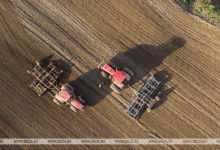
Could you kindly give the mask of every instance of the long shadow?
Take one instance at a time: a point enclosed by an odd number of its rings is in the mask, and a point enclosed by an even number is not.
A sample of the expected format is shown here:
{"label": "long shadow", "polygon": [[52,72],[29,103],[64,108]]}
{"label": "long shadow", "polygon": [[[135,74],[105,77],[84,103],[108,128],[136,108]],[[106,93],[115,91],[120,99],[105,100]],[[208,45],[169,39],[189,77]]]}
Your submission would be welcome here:
{"label": "long shadow", "polygon": [[[163,61],[168,56],[174,52],[178,49],[184,46],[185,40],[179,37],[173,37],[173,38],[162,44],[156,47],[155,46],[143,44],[144,45],[139,45],[129,50],[124,53],[120,53],[110,61],[121,67],[127,66],[136,73],[129,85],[131,86],[141,80],[153,69],[160,65]],[[101,101],[105,96],[109,94],[109,93],[113,91],[109,88],[110,82],[108,82],[104,85],[102,89],[98,88],[98,84],[105,80],[101,77],[99,69],[94,69],[84,74],[75,80],[69,83],[74,86],[81,96],[82,95],[87,101],[87,105],[91,106],[95,105]],[[167,71],[162,71],[155,75],[158,80],[163,81],[161,87],[159,95],[162,100],[159,104],[155,106],[155,108],[164,103],[167,96],[174,88],[168,89],[162,88],[165,84],[167,82],[171,79],[171,75],[169,75]]]}
{"label": "long shadow", "polygon": [[88,71],[90,72],[85,73],[76,79],[76,80],[69,82],[74,88],[75,86],[75,91],[77,95],[81,95],[86,101],[86,105],[91,106],[95,105],[96,104],[101,100],[109,93],[112,91],[108,88],[107,88],[104,90],[99,88],[98,85],[100,81],[103,81],[103,78],[101,77],[99,72],[100,72],[98,68],[95,69]]}
{"label": "long shadow", "polygon": [[144,45],[139,45],[132,49],[124,53],[125,57],[126,56],[139,66],[141,66],[144,70],[148,72],[154,68],[155,68],[161,64],[165,58],[174,52],[178,49],[184,46],[185,42],[185,40],[181,38],[177,37],[173,37],[173,38],[162,44],[156,47],[154,46],[148,45],[142,44]]}

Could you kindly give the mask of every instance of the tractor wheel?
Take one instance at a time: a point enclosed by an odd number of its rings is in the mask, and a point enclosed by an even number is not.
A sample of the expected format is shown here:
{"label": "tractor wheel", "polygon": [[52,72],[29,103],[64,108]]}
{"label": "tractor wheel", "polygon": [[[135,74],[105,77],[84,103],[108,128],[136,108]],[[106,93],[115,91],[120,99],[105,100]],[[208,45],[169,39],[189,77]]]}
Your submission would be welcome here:
{"label": "tractor wheel", "polygon": [[61,102],[55,98],[53,100],[54,104],[55,102],[58,106],[62,106],[62,102]]}
{"label": "tractor wheel", "polygon": [[74,106],[70,106],[70,109],[74,111],[75,112],[77,112],[77,110]]}
{"label": "tractor wheel", "polygon": [[80,96],[78,96],[78,100],[83,104],[85,103],[85,100]]}
{"label": "tractor wheel", "polygon": [[110,62],[109,65],[110,66],[111,66],[115,71],[117,67],[114,63]]}
{"label": "tractor wheel", "polygon": [[119,94],[120,92],[119,86],[118,88],[115,84],[111,84],[110,87],[113,91]]}
{"label": "tractor wheel", "polygon": [[106,72],[102,71],[101,70],[101,75],[106,79],[108,79],[108,75],[109,76]]}
{"label": "tractor wheel", "polygon": [[131,76],[135,75],[134,74],[133,70],[132,72],[128,67],[124,67],[126,68],[123,68],[123,71],[127,73]]}

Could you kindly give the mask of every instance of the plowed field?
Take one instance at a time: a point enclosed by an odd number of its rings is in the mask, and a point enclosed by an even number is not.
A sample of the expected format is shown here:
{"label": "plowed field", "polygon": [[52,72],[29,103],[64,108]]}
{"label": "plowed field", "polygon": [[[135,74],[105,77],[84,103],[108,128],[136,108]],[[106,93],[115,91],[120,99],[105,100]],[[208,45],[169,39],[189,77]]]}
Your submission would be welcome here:
{"label": "plowed field", "polygon": [[[38,0],[12,0],[8,2],[1,0],[0,5],[0,117],[0,138],[7,138],[140,138],[220,138],[220,30],[185,12],[170,0],[152,0],[148,1],[134,0],[125,1],[121,0]],[[88,105],[86,111],[74,113],[67,107],[59,107],[53,103],[52,99],[47,93],[41,98],[28,87],[32,79],[25,71],[35,66],[35,61],[39,61],[50,55],[63,60],[67,63],[71,71],[67,79],[86,100]],[[124,89],[119,95],[111,91],[106,83],[101,90],[97,86],[102,79],[97,68],[101,61],[107,62],[112,61],[123,66],[128,66],[136,73],[130,84],[138,90],[148,76],[153,75],[162,82],[158,93],[161,100],[151,113],[144,112],[139,119],[135,120],[124,111],[131,101],[132,91],[128,88]],[[173,149],[217,149],[217,146],[180,146],[176,145],[162,146],[131,146],[126,146],[7,146],[1,148],[10,149],[85,149]]]}

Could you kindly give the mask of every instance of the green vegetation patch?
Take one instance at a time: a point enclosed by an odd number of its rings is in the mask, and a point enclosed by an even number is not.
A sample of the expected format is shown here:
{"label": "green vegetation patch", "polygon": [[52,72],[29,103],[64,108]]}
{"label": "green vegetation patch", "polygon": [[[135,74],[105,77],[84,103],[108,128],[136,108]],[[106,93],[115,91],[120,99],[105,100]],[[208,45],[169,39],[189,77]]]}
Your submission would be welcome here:
{"label": "green vegetation patch", "polygon": [[220,27],[220,0],[173,0],[176,2],[185,10],[194,14],[198,16],[211,23]]}

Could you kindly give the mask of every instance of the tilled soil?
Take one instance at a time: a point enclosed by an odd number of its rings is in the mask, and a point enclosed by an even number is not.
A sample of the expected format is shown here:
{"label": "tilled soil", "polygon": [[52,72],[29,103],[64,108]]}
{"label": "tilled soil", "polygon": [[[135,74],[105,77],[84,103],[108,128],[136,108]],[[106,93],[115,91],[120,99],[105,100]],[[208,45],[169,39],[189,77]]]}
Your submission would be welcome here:
{"label": "tilled soil", "polygon": [[[0,124],[0,138],[136,138],[220,138],[220,33],[219,29],[205,23],[201,20],[184,12],[170,0],[155,0],[147,1],[135,0],[122,1],[104,0],[100,1],[72,0],[50,0],[46,1],[24,0],[12,0],[8,2],[4,1],[0,2],[0,93],[1,97],[0,106],[1,117]],[[40,98],[28,87],[32,78],[25,72],[34,66],[35,61],[39,61],[50,55],[63,60],[71,72],[65,77],[87,101],[87,109],[83,112],[74,113],[67,107],[59,107],[52,102],[52,98],[47,94]],[[136,73],[130,84],[137,90],[151,74],[162,82],[158,93],[161,100],[150,113],[144,112],[136,121],[124,111],[131,101],[132,91],[128,88],[124,89],[119,95],[110,91],[108,82],[102,89],[98,89],[98,84],[103,81],[96,66],[102,61],[113,62],[130,68]],[[65,149],[89,149],[93,148],[98,149],[146,149],[217,149],[217,146],[179,146],[170,145],[166,146],[66,146]],[[63,146],[13,146],[2,148],[39,149],[63,149]]]}

